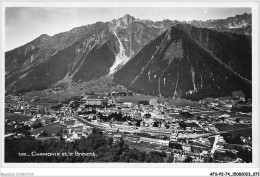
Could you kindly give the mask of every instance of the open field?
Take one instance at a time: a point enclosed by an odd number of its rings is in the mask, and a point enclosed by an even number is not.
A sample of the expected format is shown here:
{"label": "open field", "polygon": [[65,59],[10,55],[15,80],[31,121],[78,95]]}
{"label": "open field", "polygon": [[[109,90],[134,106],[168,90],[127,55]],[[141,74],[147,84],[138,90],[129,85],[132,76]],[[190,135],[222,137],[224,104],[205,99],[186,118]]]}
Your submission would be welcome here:
{"label": "open field", "polygon": [[252,125],[250,124],[236,124],[232,125],[224,123],[218,123],[214,126],[220,131],[226,131],[231,134],[236,135],[241,135],[245,137],[252,137]]}
{"label": "open field", "polygon": [[196,139],[202,137],[202,138],[205,137],[203,138],[213,135],[213,133],[204,133],[202,134],[189,134],[185,137],[188,139]]}
{"label": "open field", "polygon": [[236,112],[220,111],[209,111],[211,112],[207,112],[193,113],[198,116],[204,115],[213,116],[217,117],[223,115],[223,114],[227,114],[231,116],[230,117],[245,118],[252,118],[252,116],[243,114]]}
{"label": "open field", "polygon": [[18,122],[27,121],[32,118],[32,116],[28,116],[12,113],[5,113],[5,119],[7,119],[9,121],[14,121]]}
{"label": "open field", "polygon": [[159,98],[155,96],[148,96],[139,94],[135,94],[132,96],[121,96],[121,98],[122,98],[124,102],[129,102],[138,103],[140,101],[150,101],[150,99],[158,99],[156,100],[161,101],[167,102],[170,104],[168,105],[180,107],[190,106],[194,107],[195,106],[199,106],[198,103],[198,102],[182,99],[173,99],[163,98]]}
{"label": "open field", "polygon": [[34,135],[36,135],[42,131],[44,131],[49,134],[55,134],[59,132],[60,132],[61,129],[65,129],[66,127],[58,123],[56,124],[50,124],[46,126],[39,128],[38,128],[34,130],[32,130],[31,134]]}
{"label": "open field", "polygon": [[195,107],[199,106],[198,102],[194,101],[187,100],[183,99],[171,99],[167,102],[169,102],[169,105],[173,105],[179,107],[183,107],[188,106]]}
{"label": "open field", "polygon": [[41,97],[45,97],[46,95],[41,91],[30,91],[32,92],[28,92],[24,95],[30,97],[36,97],[34,96]]}
{"label": "open field", "polygon": [[[90,81],[82,83],[61,83],[57,85],[51,87],[45,90],[46,91],[50,91],[50,94],[48,95],[43,92],[45,91],[34,91],[26,93],[26,96],[31,97],[37,96],[49,100],[46,102],[51,101],[60,101],[62,100],[71,98],[73,96],[78,96],[84,93],[88,92],[93,91],[100,94],[109,93],[113,91],[124,91],[128,90],[125,87],[115,84],[112,82],[112,78],[107,77],[103,77],[105,78],[94,79]],[[60,93],[55,93],[55,94],[51,92],[52,91],[58,88],[60,87],[58,86],[64,86],[65,89],[59,89]]]}
{"label": "open field", "polygon": [[126,91],[127,89],[123,86],[118,85],[114,83],[113,84],[112,77],[100,77],[102,78],[94,79],[93,79],[87,82],[79,83],[71,83],[67,84],[68,89],[64,90],[64,92],[60,95],[71,95],[69,96],[79,95],[87,92],[94,91],[95,93],[99,92],[100,93],[108,93],[114,91]]}
{"label": "open field", "polygon": [[40,100],[35,102],[32,102],[31,105],[36,106],[44,107],[48,107],[51,108],[52,106],[56,106],[59,102],[60,101],[56,101],[45,99],[44,100]]}
{"label": "open field", "polygon": [[150,99],[155,99],[158,97],[148,96],[135,94],[132,96],[121,96],[122,100],[125,102],[131,102],[137,104],[138,104],[139,101],[148,101],[148,103]]}
{"label": "open field", "polygon": [[245,138],[252,137],[252,129],[253,128],[249,127],[247,128],[236,130],[229,131],[229,133],[235,135],[236,136],[237,135],[241,135],[245,137]]}
{"label": "open field", "polygon": [[228,131],[240,129],[246,128],[250,128],[253,126],[250,124],[236,124],[232,125],[225,123],[216,123],[215,126],[219,131]]}

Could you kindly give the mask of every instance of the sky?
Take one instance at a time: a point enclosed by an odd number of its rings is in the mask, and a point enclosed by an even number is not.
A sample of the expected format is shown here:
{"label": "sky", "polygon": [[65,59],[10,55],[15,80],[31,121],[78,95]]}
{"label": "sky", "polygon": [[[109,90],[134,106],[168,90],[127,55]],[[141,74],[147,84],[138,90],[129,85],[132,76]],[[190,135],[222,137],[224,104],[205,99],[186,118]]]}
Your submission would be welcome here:
{"label": "sky", "polygon": [[42,34],[47,34],[51,36],[58,33],[70,30],[75,27],[81,26],[94,23],[98,21],[106,22],[115,19],[120,18],[127,14],[140,19],[147,19],[155,21],[160,21],[166,19],[172,20],[187,21],[195,20],[222,19],[244,13],[251,13],[251,8],[208,8],[168,7],[170,8],[164,7],[157,8],[151,7],[112,7],[71,7],[28,7],[6,7],[5,12],[5,50],[8,51],[25,44],[36,38]]}

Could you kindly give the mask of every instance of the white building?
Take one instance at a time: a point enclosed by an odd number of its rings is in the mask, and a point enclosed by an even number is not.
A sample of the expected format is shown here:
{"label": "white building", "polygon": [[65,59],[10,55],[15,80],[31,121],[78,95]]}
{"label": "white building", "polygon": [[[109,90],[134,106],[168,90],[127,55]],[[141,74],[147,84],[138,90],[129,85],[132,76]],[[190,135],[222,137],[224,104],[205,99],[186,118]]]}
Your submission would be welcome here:
{"label": "white building", "polygon": [[157,99],[150,99],[149,104],[152,105],[157,105],[158,103]]}

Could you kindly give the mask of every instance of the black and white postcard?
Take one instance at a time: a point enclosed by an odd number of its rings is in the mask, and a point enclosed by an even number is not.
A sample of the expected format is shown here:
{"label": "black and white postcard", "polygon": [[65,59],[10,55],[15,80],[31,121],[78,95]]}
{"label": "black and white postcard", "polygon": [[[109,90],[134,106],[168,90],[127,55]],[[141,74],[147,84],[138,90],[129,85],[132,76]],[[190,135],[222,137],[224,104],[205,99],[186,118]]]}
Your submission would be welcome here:
{"label": "black and white postcard", "polygon": [[[152,169],[145,175],[173,175],[242,176],[259,176],[259,51],[259,22],[258,2],[184,2],[93,2],[44,2],[2,2],[2,22],[1,99],[2,132],[1,159],[2,167],[1,176],[31,176],[48,175],[52,173],[43,168],[38,171],[31,167],[59,168],[59,176],[71,175],[76,171],[75,175],[108,175],[115,174],[115,168],[121,167],[127,169],[120,175],[134,175],[139,174],[132,171],[125,173],[128,168],[144,167]],[[97,169],[93,172],[82,172],[78,167]],[[10,171],[9,167],[28,169]],[[107,172],[102,171],[102,167],[110,168]],[[70,167],[77,168],[68,172]]]}

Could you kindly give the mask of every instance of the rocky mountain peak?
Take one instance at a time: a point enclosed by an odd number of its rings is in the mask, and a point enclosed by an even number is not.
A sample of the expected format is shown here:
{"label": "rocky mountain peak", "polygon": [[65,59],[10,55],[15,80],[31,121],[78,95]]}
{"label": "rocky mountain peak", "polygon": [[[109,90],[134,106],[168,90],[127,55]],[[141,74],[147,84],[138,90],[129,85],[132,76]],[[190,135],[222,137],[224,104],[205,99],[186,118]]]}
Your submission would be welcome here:
{"label": "rocky mountain peak", "polygon": [[134,17],[128,14],[125,15],[125,16],[121,18],[121,21],[123,21],[123,23],[127,26],[131,24],[132,22],[136,20]]}
{"label": "rocky mountain peak", "polygon": [[195,20],[187,22],[188,23],[194,26],[201,28],[208,28],[216,30],[222,32],[230,32],[240,34],[252,35],[251,34],[252,17],[251,14],[245,13],[244,14],[238,15],[224,19],[217,19],[213,20],[201,21]]}
{"label": "rocky mountain peak", "polygon": [[115,19],[111,21],[111,24],[115,26],[124,28],[129,26],[132,22],[136,20],[134,17],[128,14],[125,15],[125,16],[118,19]]}
{"label": "rocky mountain peak", "polygon": [[[245,93],[250,93],[251,67],[251,42],[248,36],[235,34],[235,33],[251,35],[251,14],[244,14],[225,19],[204,21],[181,22],[169,20],[155,21],[138,19],[126,13],[123,17],[107,22],[98,22],[88,25],[74,28],[68,31],[51,36],[44,34],[24,45],[11,51],[6,52],[5,58],[6,78],[6,91],[11,93],[34,90],[41,90],[57,83],[68,82],[87,82],[94,78],[113,75],[113,81],[134,91],[151,95],[158,95],[168,97],[179,95],[187,98],[189,92],[197,96],[205,96],[204,92],[209,96],[228,95],[233,89],[244,88]],[[229,87],[226,87],[227,83],[231,83]]]}

